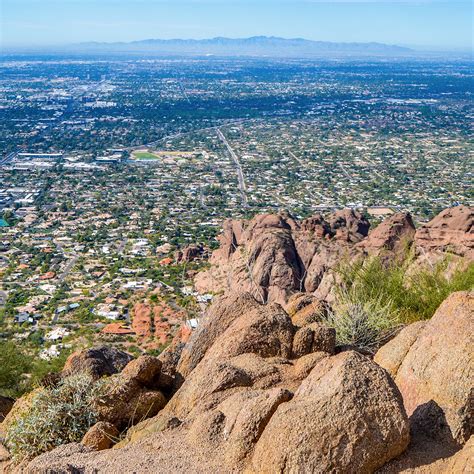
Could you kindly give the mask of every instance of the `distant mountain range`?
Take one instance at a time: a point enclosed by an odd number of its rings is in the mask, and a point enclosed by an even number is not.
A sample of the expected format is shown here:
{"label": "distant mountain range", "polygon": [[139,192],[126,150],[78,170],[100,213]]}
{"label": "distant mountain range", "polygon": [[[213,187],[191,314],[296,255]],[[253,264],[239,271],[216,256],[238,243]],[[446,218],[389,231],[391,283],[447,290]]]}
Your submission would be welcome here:
{"label": "distant mountain range", "polygon": [[366,56],[386,56],[409,55],[415,51],[408,48],[399,46],[379,43],[340,43],[308,40],[300,38],[288,39],[278,37],[256,36],[251,38],[236,39],[221,37],[200,40],[188,39],[150,39],[125,43],[100,43],[96,42],[82,43],[78,45],[72,45],[68,48],[90,52],[138,53],[172,55],[194,55],[199,56],[212,55],[221,56],[298,57],[345,56],[349,55]]}

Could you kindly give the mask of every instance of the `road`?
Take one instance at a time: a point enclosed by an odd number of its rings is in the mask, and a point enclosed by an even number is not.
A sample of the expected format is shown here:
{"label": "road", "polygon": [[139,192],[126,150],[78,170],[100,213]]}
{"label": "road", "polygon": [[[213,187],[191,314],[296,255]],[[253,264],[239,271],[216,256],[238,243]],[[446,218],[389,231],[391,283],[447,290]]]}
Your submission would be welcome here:
{"label": "road", "polygon": [[18,153],[17,151],[9,153],[9,154],[2,158],[0,158],[0,165],[2,165],[6,164],[14,159]]}
{"label": "road", "polygon": [[61,284],[63,283],[65,279],[68,275],[71,270],[76,263],[79,257],[79,255],[74,255],[73,257],[66,266],[64,270],[61,274],[58,279],[58,283]]}
{"label": "road", "polygon": [[7,293],[5,291],[1,290],[0,291],[0,307],[4,306],[6,303],[7,297]]}
{"label": "road", "polygon": [[237,173],[238,179],[238,184],[244,207],[248,207],[248,201],[246,191],[246,186],[241,165],[238,157],[219,128],[217,128],[217,132],[219,139],[223,142],[227,149],[235,165]]}
{"label": "road", "polygon": [[120,243],[117,250],[117,251],[120,255],[124,250],[128,241],[128,238],[124,238]]}

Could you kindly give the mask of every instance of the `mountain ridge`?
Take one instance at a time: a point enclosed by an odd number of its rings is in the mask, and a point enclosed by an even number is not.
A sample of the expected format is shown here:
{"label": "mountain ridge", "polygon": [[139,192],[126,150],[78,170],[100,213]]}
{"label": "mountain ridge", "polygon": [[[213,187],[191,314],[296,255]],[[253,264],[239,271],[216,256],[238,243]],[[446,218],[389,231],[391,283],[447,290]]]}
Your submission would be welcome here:
{"label": "mountain ridge", "polygon": [[88,50],[126,52],[139,52],[193,55],[270,56],[310,57],[331,54],[394,55],[412,54],[414,51],[406,47],[375,42],[354,42],[348,43],[342,42],[315,41],[302,38],[286,38],[271,36],[253,36],[245,38],[216,37],[207,39],[160,39],[152,38],[128,42],[86,42],[73,46],[84,48]]}

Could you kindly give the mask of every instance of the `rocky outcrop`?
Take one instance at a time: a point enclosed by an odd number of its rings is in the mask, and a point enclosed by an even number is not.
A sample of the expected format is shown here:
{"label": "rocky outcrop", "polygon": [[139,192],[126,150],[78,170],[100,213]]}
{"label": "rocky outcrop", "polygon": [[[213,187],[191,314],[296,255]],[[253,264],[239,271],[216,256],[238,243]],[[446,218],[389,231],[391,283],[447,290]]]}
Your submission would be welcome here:
{"label": "rocky outcrop", "polygon": [[256,445],[251,464],[253,472],[265,473],[278,472],[348,472],[370,473],[404,451],[409,442],[409,431],[408,422],[398,390],[386,373],[366,357],[354,352],[347,352],[323,360],[315,367],[301,385],[290,402],[279,406],[270,420]]}
{"label": "rocky outcrop", "polygon": [[[367,357],[354,352],[347,352],[334,356],[334,332],[314,322],[299,328],[294,326],[289,315],[277,304],[261,305],[250,295],[228,296],[218,299],[182,353],[176,369],[182,373],[182,384],[165,407],[154,417],[141,422],[129,430],[125,440],[117,444],[115,449],[95,452],[72,445],[66,457],[64,447],[39,457],[28,466],[27,472],[46,473],[47,468],[76,470],[82,472],[186,472],[274,472],[281,467],[285,473],[307,468],[326,471],[352,468],[358,472],[369,472],[403,451],[409,440],[407,419],[398,390],[385,371]],[[112,376],[113,386],[123,386],[123,380],[130,376],[135,383],[152,384],[161,378],[157,373],[159,364],[148,365],[148,357],[131,362],[120,374]],[[122,411],[120,394],[115,394],[114,411]],[[164,357],[160,371],[168,363]]]}
{"label": "rocky outcrop", "polygon": [[421,259],[432,253],[454,252],[472,259],[474,255],[474,233],[472,229],[474,210],[465,206],[458,206],[444,211],[430,222],[416,231],[410,214],[405,212],[396,213],[369,232],[370,224],[362,214],[351,209],[339,210],[325,217],[319,214],[299,222],[287,214],[269,215],[258,215],[249,221],[226,221],[220,239],[220,248],[213,252],[210,260],[212,268],[197,275],[195,281],[196,289],[201,292],[250,292],[260,303],[275,302],[286,305],[295,293],[312,293],[317,299],[332,302],[334,298],[333,288],[338,276],[334,269],[342,262],[374,255],[383,255],[384,259],[398,258],[404,255],[404,250],[415,242],[417,253]]}
{"label": "rocky outcrop", "polygon": [[104,346],[97,347],[76,352],[69,356],[62,371],[62,376],[67,376],[73,374],[85,372],[91,375],[93,378],[98,379],[104,376],[109,376],[120,372],[133,358],[131,355],[112,347]]}
{"label": "rocky outcrop", "polygon": [[208,310],[205,316],[201,319],[198,327],[183,350],[177,368],[178,373],[185,377],[193,370],[202,359],[209,348],[213,345],[216,340],[234,320],[243,314],[253,311],[258,311],[260,306],[255,299],[249,294],[241,293],[239,294],[230,294],[217,299]]}
{"label": "rocky outcrop", "polygon": [[443,211],[429,222],[417,230],[415,237],[416,246],[421,251],[427,252],[436,251],[446,251],[465,256],[471,259],[474,258],[474,211],[472,207],[462,206],[457,206]]}
{"label": "rocky outcrop", "polygon": [[396,213],[381,223],[376,228],[369,232],[367,239],[363,241],[361,246],[370,254],[377,254],[384,251],[391,251],[398,252],[402,251],[413,242],[415,234],[415,227],[410,213]]}
{"label": "rocky outcrop", "polygon": [[374,360],[376,362],[388,371],[391,376],[395,379],[399,368],[410,349],[427,323],[426,321],[418,321],[403,328],[398,335],[379,349],[375,355]]}
{"label": "rocky outcrop", "polygon": [[374,359],[394,375],[395,381],[403,396],[405,406],[414,424],[425,425],[427,429],[437,429],[439,436],[446,427],[445,434],[462,444],[474,433],[474,343],[473,339],[474,329],[474,294],[466,292],[458,292],[451,295],[438,309],[432,319],[425,324],[419,323],[410,326],[391,341],[386,347],[382,347]]}
{"label": "rocky outcrop", "polygon": [[126,428],[155,415],[166,405],[166,399],[163,393],[158,389],[160,376],[161,363],[157,358],[145,355],[133,360],[125,367],[121,373],[112,376],[106,380],[106,389],[97,404],[100,421],[111,423],[119,429]]}
{"label": "rocky outcrop", "polygon": [[347,209],[332,214],[326,221],[321,215],[314,216],[299,223],[290,216],[282,214],[274,215],[269,214],[257,215],[250,222],[236,221],[226,221],[220,240],[221,247],[211,255],[211,269],[196,276],[195,285],[198,291],[225,291],[231,288],[233,292],[249,292],[260,302],[276,302],[285,304],[294,292],[303,291],[312,292],[316,290],[321,282],[326,271],[332,267],[344,254],[352,252],[352,244],[358,242],[366,236],[370,225],[360,213]]}
{"label": "rocky outcrop", "polygon": [[208,252],[208,250],[202,245],[190,245],[183,248],[176,252],[175,259],[177,263],[188,263],[193,261],[199,258],[205,258]]}

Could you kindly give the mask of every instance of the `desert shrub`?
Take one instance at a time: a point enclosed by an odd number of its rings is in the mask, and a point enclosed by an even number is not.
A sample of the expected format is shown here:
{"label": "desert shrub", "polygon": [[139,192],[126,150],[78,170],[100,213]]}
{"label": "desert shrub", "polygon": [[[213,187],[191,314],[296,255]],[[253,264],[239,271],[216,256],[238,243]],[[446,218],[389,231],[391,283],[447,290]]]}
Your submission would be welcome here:
{"label": "desert shrub", "polygon": [[391,300],[384,300],[380,298],[360,299],[356,291],[341,290],[338,294],[335,302],[332,307],[325,316],[326,324],[336,330],[336,343],[339,345],[350,345],[369,352],[373,352],[379,348],[382,344],[396,332],[399,326],[399,322],[397,317],[393,310],[393,306]]}
{"label": "desert shrub", "polygon": [[31,459],[60,445],[72,442],[80,442],[85,433],[97,420],[96,404],[103,392],[104,383],[100,381],[95,381],[87,374],[77,374],[64,379],[55,387],[43,388],[35,395],[29,408],[15,420],[11,424],[8,430],[5,442],[15,462]]}
{"label": "desert shrub", "polygon": [[350,344],[372,352],[403,324],[431,318],[441,303],[453,292],[474,289],[474,265],[459,264],[448,272],[448,266],[453,263],[448,257],[431,266],[413,267],[413,256],[408,252],[404,258],[394,261],[387,261],[380,257],[374,257],[349,263],[342,263],[337,270],[340,278],[335,290],[336,300],[327,317],[327,324],[335,328],[338,344]]}
{"label": "desert shrub", "polygon": [[350,291],[351,297],[363,301],[389,301],[393,311],[397,316],[399,322],[411,322],[431,318],[438,307],[450,294],[457,291],[470,290],[474,287],[474,265],[457,264],[452,271],[448,271],[448,266],[452,263],[448,257],[431,266],[422,267],[414,269],[412,265],[413,259],[411,254],[407,254],[405,258],[400,260],[387,262],[380,257],[374,257],[348,264],[341,264],[338,270],[341,281],[336,289],[336,293]]}

